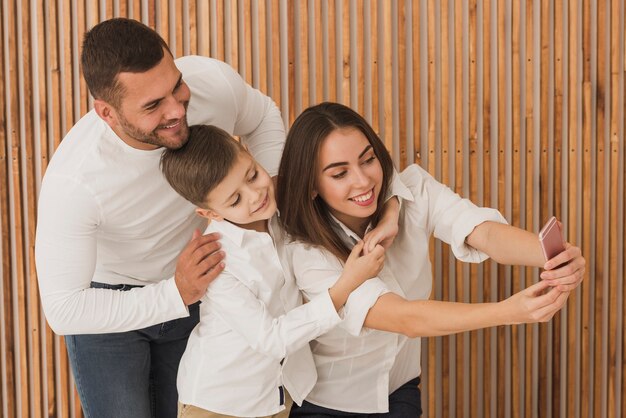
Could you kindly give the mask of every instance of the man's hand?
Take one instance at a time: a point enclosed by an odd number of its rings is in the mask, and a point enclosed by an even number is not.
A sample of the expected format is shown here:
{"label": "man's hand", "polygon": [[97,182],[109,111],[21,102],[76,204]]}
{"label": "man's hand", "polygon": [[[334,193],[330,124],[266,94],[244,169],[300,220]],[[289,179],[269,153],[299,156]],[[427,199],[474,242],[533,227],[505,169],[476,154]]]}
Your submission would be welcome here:
{"label": "man's hand", "polygon": [[182,251],[179,256],[174,277],[176,285],[183,301],[186,305],[190,305],[198,301],[205,293],[210,283],[221,273],[224,268],[223,260],[225,255],[222,251],[218,251],[221,246],[218,240],[220,237],[218,233],[213,233],[206,235],[201,235],[200,231],[196,230],[193,234],[192,239]]}

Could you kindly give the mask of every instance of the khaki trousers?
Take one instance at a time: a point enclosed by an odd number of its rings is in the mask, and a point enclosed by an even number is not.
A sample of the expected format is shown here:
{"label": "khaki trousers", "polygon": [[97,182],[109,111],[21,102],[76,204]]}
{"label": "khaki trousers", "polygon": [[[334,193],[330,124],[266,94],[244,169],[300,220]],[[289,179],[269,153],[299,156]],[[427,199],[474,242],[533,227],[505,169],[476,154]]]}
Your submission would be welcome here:
{"label": "khaki trousers", "polygon": [[[183,404],[179,402],[178,405],[178,418],[238,418],[233,416],[221,414],[205,410],[195,406]],[[285,409],[277,414],[261,417],[258,418],[288,418],[293,401],[287,391],[285,391]]]}

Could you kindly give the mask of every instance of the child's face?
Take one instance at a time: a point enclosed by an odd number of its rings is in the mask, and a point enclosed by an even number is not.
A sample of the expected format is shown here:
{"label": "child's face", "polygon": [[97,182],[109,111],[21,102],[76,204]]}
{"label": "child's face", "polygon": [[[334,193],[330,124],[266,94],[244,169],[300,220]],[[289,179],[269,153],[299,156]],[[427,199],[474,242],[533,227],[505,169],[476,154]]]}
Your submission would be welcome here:
{"label": "child's face", "polygon": [[365,135],[359,130],[355,128],[341,128],[335,130],[324,139],[320,146],[316,178],[316,191],[329,207],[331,212],[334,216],[356,232],[368,223],[370,217],[376,212],[378,196],[382,187],[383,175],[382,167]]}
{"label": "child's face", "polygon": [[220,220],[225,219],[237,225],[247,225],[264,221],[272,217],[276,210],[276,205],[273,181],[265,170],[253,159],[249,153],[242,151],[226,176],[208,195],[206,201],[209,209],[196,209],[199,214],[210,219]]}

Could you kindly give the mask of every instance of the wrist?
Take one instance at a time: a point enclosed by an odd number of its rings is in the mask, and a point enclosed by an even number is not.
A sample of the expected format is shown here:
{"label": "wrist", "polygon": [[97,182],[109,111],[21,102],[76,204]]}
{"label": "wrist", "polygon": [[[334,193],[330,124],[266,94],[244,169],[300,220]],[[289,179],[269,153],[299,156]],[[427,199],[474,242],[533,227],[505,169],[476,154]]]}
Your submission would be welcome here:
{"label": "wrist", "polygon": [[349,286],[344,281],[340,279],[328,290],[329,294],[334,305],[336,310],[339,311],[345,304],[350,294],[353,289]]}

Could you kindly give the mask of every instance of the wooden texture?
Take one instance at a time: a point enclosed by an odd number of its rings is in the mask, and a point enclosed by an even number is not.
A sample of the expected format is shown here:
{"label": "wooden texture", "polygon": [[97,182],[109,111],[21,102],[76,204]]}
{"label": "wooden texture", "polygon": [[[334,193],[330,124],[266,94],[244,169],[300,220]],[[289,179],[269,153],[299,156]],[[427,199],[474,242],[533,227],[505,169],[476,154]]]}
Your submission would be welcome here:
{"label": "wooden texture", "polygon": [[[62,137],[92,104],[78,64],[83,33],[99,21],[121,15],[139,19],[160,32],[176,56],[187,54],[209,55],[230,63],[247,81],[276,100],[287,125],[307,106],[326,100],[345,102],[366,116],[390,150],[399,169],[416,162],[460,194],[482,205],[498,208],[512,224],[536,232],[552,213],[562,221],[568,240],[581,248],[588,262],[586,280],[570,297],[566,308],[548,324],[495,328],[424,341],[422,382],[424,417],[622,417],[626,409],[626,340],[624,265],[625,132],[626,54],[624,1],[530,0],[515,2],[499,0],[175,0],[103,0],[22,2],[7,0],[0,2],[0,278],[0,377],[0,415],[4,417],[82,417],[81,406],[72,381],[63,340],[48,328],[40,306],[34,257],[37,199],[41,178]],[[435,278],[432,298],[471,302],[498,301],[538,280],[539,270],[485,264],[468,266],[455,260],[450,248],[433,239],[430,250]]]}

